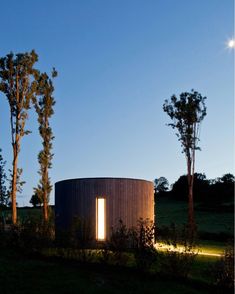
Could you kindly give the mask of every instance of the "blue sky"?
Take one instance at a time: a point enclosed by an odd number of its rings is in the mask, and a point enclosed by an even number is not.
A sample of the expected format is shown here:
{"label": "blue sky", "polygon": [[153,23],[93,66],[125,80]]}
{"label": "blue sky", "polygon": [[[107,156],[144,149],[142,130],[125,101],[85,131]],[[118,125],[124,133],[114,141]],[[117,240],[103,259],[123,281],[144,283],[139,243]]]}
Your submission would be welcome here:
{"label": "blue sky", "polygon": [[[55,136],[53,168],[50,172],[52,183],[67,178],[108,176],[113,177],[131,177],[152,180],[157,177],[164,176],[172,183],[181,175],[186,173],[186,162],[179,143],[172,129],[166,125],[170,121],[162,109],[163,102],[174,94],[189,91],[193,88],[208,98],[206,102],[208,113],[202,124],[200,144],[202,151],[196,153],[196,171],[204,173],[211,179],[228,172],[234,172],[234,53],[226,47],[226,43],[234,34],[234,13],[233,0],[179,0],[76,0],[6,1],[2,0],[1,5],[1,22],[4,26],[1,31],[0,56],[4,56],[11,51],[16,53],[29,51],[35,49],[39,56],[38,68],[42,71],[49,71],[54,65],[60,74],[55,82],[55,93],[56,105],[52,125]],[[32,134],[23,138],[19,165],[24,169],[23,178],[26,182],[22,195],[18,199],[19,205],[27,205],[38,180],[38,171],[37,155],[41,147],[37,129],[36,117],[31,110],[27,127],[32,130]],[[10,169],[12,154],[10,141],[9,108],[5,98],[0,93],[0,134],[0,146]],[[52,204],[54,197],[52,192],[51,199]]]}

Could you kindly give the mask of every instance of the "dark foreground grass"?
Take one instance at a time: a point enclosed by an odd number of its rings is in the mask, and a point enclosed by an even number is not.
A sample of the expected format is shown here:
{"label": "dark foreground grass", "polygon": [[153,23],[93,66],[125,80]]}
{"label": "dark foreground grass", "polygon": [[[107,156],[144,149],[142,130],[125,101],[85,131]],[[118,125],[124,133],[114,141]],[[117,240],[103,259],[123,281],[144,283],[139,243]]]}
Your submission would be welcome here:
{"label": "dark foreground grass", "polygon": [[0,294],[45,294],[50,293],[63,294],[77,293],[81,294],[100,293],[142,293],[157,293],[161,294],[174,293],[186,294],[191,293],[214,293],[215,289],[202,281],[198,280],[183,280],[171,279],[163,276],[144,274],[139,271],[132,269],[101,265],[97,264],[91,265],[84,265],[77,263],[58,260],[44,259],[37,257],[29,257],[21,255],[9,251],[4,253],[0,258]]}

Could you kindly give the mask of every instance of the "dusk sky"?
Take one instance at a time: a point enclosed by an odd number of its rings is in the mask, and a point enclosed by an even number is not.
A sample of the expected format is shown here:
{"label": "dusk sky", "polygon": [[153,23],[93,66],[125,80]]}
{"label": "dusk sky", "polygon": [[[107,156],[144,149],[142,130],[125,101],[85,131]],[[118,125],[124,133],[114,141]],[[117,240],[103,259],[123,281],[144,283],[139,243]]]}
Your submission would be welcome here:
{"label": "dusk sky", "polygon": [[[50,172],[52,183],[68,178],[91,177],[127,177],[151,180],[164,175],[171,184],[186,172],[186,161],[174,131],[166,125],[170,120],[162,108],[165,99],[169,99],[171,95],[194,89],[206,96],[207,114],[201,126],[200,146],[202,150],[196,153],[196,172],[206,173],[207,178],[215,178],[229,172],[234,173],[234,50],[227,48],[227,41],[234,37],[234,13],[233,0],[75,0],[61,1],[49,0],[34,1],[2,0],[1,5],[1,33],[0,54],[1,58],[11,51],[15,53],[36,50],[39,56],[39,61],[36,66],[42,71],[50,72],[53,66],[57,69],[59,74],[55,81],[55,94],[56,104],[52,124],[55,137],[53,167]],[[16,201],[21,205],[28,205],[39,177],[37,173],[38,169],[37,155],[41,148],[36,117],[31,110],[27,126],[33,133],[22,138],[19,166],[23,168],[23,178],[26,182],[22,194]],[[10,115],[7,99],[0,93],[0,147],[7,162],[7,169],[11,168],[12,154],[9,119]],[[54,192],[51,193],[51,204],[54,200]]]}

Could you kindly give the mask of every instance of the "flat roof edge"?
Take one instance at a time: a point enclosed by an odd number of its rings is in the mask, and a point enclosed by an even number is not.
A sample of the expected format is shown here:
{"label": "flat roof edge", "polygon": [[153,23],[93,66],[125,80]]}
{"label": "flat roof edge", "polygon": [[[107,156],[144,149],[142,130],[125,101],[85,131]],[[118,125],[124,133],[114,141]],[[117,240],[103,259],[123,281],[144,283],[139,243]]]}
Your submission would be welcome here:
{"label": "flat roof edge", "polygon": [[127,180],[142,181],[150,183],[154,184],[153,183],[153,181],[142,179],[136,178],[114,177],[88,177],[86,178],[76,178],[66,179],[55,182],[55,185],[59,183],[69,181],[90,180]]}

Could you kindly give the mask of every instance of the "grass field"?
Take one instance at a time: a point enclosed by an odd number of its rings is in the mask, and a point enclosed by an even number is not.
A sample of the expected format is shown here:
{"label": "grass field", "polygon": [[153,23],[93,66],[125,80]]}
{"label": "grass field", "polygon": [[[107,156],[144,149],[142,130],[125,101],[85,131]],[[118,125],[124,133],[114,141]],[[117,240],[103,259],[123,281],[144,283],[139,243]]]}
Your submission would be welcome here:
{"label": "grass field", "polygon": [[[187,202],[177,201],[170,200],[166,198],[158,198],[155,208],[156,220],[157,226],[168,226],[172,223],[181,226],[187,223]],[[227,233],[233,235],[234,229],[234,214],[230,212],[218,213],[205,211],[195,210],[195,214],[196,222],[198,226],[198,231],[213,233],[222,233],[220,232]],[[195,203],[195,208],[197,205]]]}
{"label": "grass field", "polygon": [[[21,222],[25,220],[33,219],[34,220],[38,220],[42,218],[42,208],[38,207],[37,208],[29,207],[21,207],[17,209],[17,212],[18,220]],[[11,222],[11,209],[8,208],[8,209],[3,212],[4,216],[7,221]],[[53,217],[54,212],[52,208],[50,208],[50,212],[52,215]]]}

